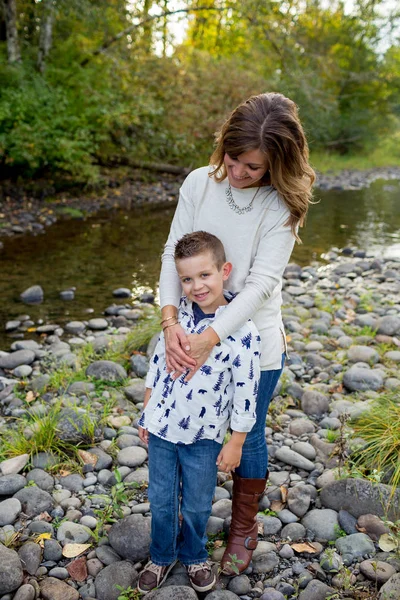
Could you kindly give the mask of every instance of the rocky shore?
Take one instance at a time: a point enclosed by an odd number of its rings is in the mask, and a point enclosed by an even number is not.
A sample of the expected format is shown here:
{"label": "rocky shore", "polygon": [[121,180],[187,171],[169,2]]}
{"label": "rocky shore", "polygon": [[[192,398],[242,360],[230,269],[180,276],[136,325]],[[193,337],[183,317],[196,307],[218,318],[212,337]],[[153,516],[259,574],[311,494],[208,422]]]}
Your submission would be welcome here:
{"label": "rocky shore", "polygon": [[[228,580],[220,576],[215,590],[205,596],[207,600],[321,600],[325,599],[392,600],[400,597],[399,515],[400,491],[388,485],[392,472],[380,472],[373,466],[357,470],[352,460],[356,448],[366,444],[353,431],[357,419],[375,409],[382,397],[398,406],[400,386],[400,261],[377,260],[351,248],[329,253],[327,265],[303,267],[291,263],[285,271],[283,315],[288,338],[289,357],[271,404],[266,430],[270,461],[270,478],[259,509],[259,544],[247,573]],[[103,316],[86,321],[69,323],[63,328],[49,322],[36,328],[37,339],[17,339],[8,352],[0,352],[0,600],[136,600],[135,582],[148,557],[151,518],[147,498],[147,450],[138,437],[137,423],[142,403],[149,355],[154,347],[158,318],[151,294],[132,301],[127,290],[115,290],[116,303],[106,308]],[[210,559],[219,564],[230,521],[232,482],[225,473],[219,473],[212,513],[208,526]],[[149,600],[195,600],[200,596],[192,589],[184,569],[177,565],[162,588],[148,595]],[[29,314],[6,326],[25,336]]]}
{"label": "rocky shore", "polygon": [[[88,194],[83,191],[79,196],[69,193],[57,192],[52,186],[44,184],[33,191],[30,188],[3,183],[0,187],[0,237],[7,237],[28,233],[35,235],[42,233],[60,218],[84,218],[102,210],[121,208],[127,209],[146,203],[176,202],[184,175],[157,175],[156,181],[149,183],[141,179],[140,172],[133,172],[129,175],[105,178],[101,195],[94,192]],[[363,171],[345,170],[336,174],[328,173],[317,173],[317,187],[323,190],[355,190],[367,187],[377,179],[400,179],[400,168],[396,167],[370,169]],[[3,245],[0,239],[0,250]]]}

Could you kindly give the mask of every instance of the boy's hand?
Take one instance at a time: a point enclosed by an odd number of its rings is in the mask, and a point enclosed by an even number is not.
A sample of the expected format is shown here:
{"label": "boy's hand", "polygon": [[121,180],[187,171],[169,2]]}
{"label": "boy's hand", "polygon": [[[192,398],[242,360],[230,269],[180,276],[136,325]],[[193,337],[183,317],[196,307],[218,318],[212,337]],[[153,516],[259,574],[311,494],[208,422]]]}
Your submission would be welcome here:
{"label": "boy's hand", "polygon": [[148,444],[149,434],[148,430],[145,429],[141,427],[138,428],[139,433],[139,437],[143,443],[144,442],[147,446]]}
{"label": "boy's hand", "polygon": [[231,438],[223,447],[217,458],[216,463],[220,470],[225,472],[229,472],[233,470],[240,465],[241,458],[242,454],[242,448],[243,444],[237,442]]}

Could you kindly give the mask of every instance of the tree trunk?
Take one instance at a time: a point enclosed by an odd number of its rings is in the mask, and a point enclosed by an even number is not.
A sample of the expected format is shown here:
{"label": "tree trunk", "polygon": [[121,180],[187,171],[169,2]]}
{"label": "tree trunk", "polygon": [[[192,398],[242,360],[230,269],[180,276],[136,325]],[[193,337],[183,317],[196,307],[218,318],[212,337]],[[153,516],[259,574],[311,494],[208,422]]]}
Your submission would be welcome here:
{"label": "tree trunk", "polygon": [[41,22],[39,45],[37,65],[38,70],[43,73],[45,69],[45,62],[52,45],[52,33],[54,17],[55,1],[53,0],[46,0],[43,4],[43,10]]}
{"label": "tree trunk", "polygon": [[21,59],[18,40],[17,21],[17,11],[16,0],[3,0],[4,12],[6,27],[8,61],[10,64],[19,62]]}

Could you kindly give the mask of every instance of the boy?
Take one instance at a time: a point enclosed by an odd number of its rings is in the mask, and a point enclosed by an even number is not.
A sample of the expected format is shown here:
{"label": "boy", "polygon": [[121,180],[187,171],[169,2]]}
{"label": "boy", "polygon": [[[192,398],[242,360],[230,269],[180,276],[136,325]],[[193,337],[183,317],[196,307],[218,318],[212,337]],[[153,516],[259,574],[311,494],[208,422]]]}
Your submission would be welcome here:
{"label": "boy", "polygon": [[[151,559],[139,576],[138,589],[143,595],[161,585],[178,559],[186,567],[192,586],[197,592],[209,591],[215,583],[215,574],[207,561],[206,540],[206,526],[210,514],[216,481],[217,465],[226,472],[235,469],[240,463],[242,448],[246,435],[255,422],[255,405],[259,375],[259,333],[250,319],[241,329],[218,344],[207,361],[187,383],[185,374],[174,380],[167,371],[163,332],[156,347],[147,377],[144,410],[139,422],[139,436],[149,447],[149,497],[152,513],[152,540],[150,548]],[[201,231],[185,235],[177,244],[175,250],[175,263],[185,296],[181,300],[178,315],[179,323],[187,333],[199,333],[212,323],[216,313],[224,309],[233,296],[222,289],[233,267],[226,259],[222,242],[211,234]],[[221,448],[229,424],[232,431],[231,439]],[[163,322],[164,329],[177,323],[173,317]],[[179,509],[184,519],[179,529]]]}

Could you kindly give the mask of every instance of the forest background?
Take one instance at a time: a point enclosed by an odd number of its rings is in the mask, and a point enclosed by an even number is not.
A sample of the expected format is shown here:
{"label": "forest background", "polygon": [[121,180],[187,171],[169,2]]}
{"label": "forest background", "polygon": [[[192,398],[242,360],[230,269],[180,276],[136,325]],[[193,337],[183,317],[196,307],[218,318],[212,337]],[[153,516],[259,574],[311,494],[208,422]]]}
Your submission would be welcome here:
{"label": "forest background", "polygon": [[102,166],[148,162],[194,167],[207,163],[212,148],[213,134],[231,109],[248,96],[265,91],[280,91],[298,103],[311,148],[313,165],[320,169],[351,166],[366,167],[400,165],[400,11],[397,2],[372,0],[337,1],[313,0],[190,0],[184,3],[176,0],[0,0],[0,178],[68,177],[83,183],[99,181]]}

